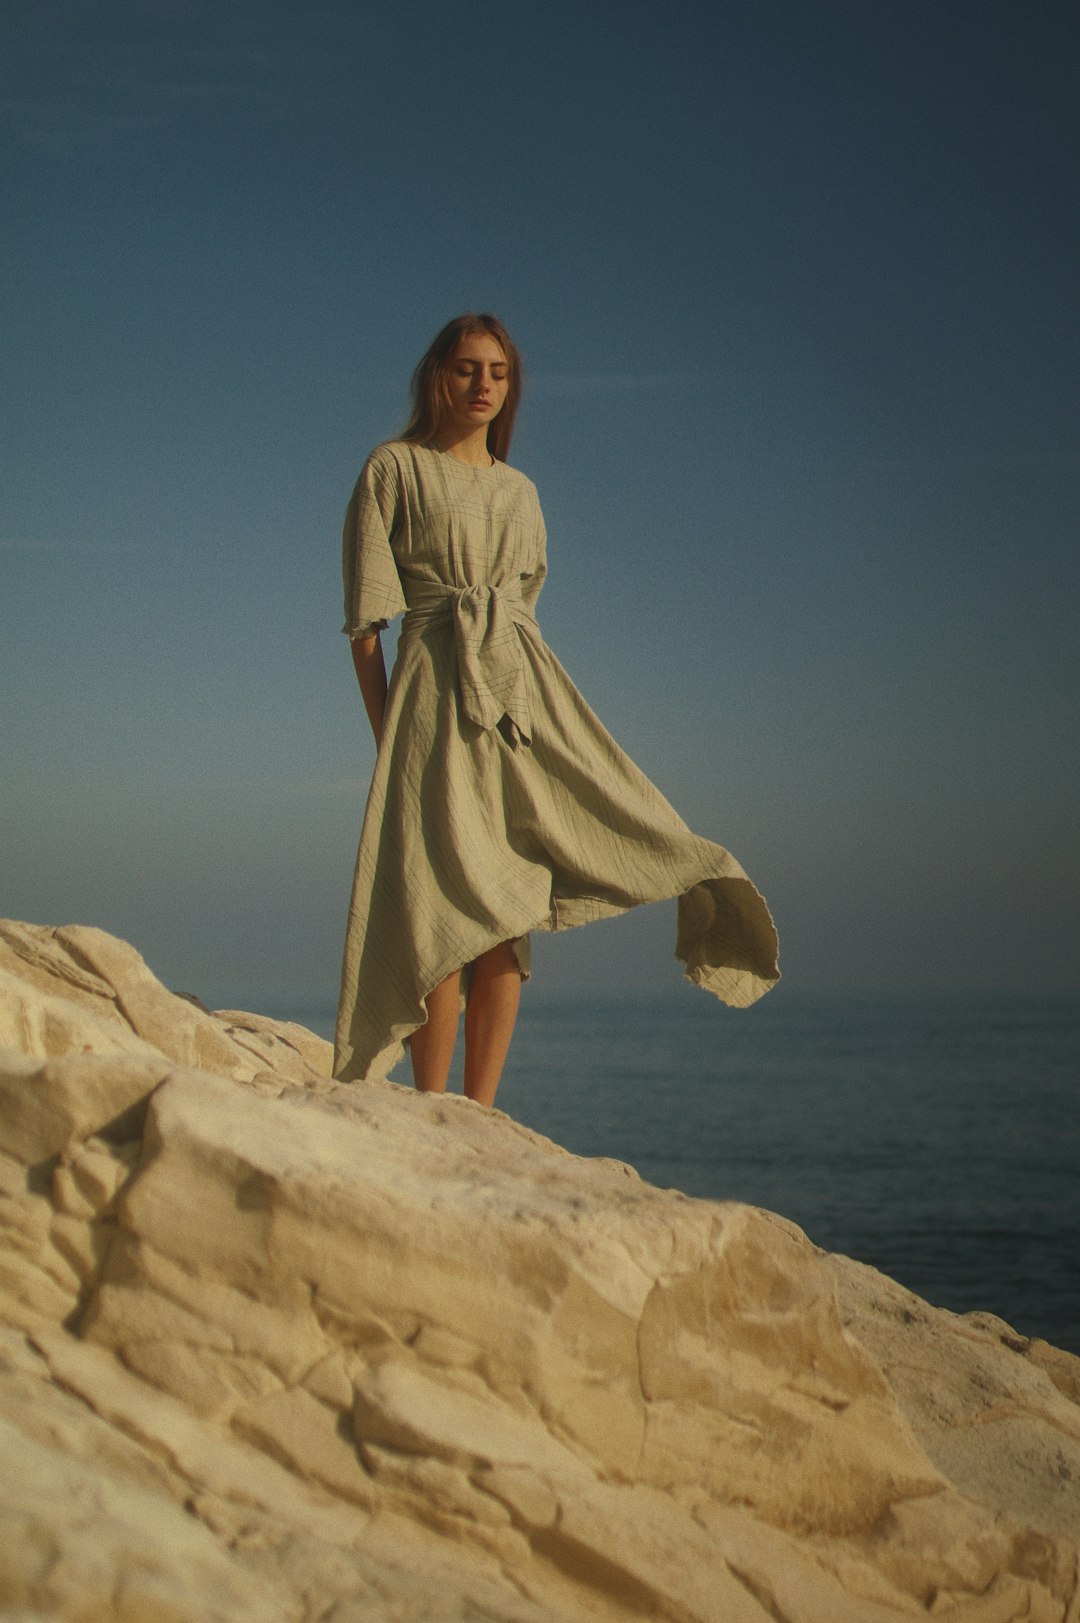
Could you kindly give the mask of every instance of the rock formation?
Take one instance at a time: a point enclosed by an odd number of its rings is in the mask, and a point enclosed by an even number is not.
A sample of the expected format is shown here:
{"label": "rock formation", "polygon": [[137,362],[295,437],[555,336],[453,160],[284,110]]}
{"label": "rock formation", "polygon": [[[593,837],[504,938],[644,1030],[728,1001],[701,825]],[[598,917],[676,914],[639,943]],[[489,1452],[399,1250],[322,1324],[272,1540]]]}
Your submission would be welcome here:
{"label": "rock formation", "polygon": [[1080,1359],[1017,1336],[999,1320],[937,1311],[873,1270],[820,1251],[780,1216],[650,1188],[620,1163],[579,1159],[494,1111],[388,1084],[333,1084],[328,1045],[301,1028],[237,1012],[212,1014],[161,987],[132,948],[94,929],[0,924],[0,1401],[4,1486],[0,1518],[0,1595],[5,1617],[169,1623],[639,1620],[706,1623],[892,1623],[925,1616],[960,1623],[1078,1623],[1080,1614]]}

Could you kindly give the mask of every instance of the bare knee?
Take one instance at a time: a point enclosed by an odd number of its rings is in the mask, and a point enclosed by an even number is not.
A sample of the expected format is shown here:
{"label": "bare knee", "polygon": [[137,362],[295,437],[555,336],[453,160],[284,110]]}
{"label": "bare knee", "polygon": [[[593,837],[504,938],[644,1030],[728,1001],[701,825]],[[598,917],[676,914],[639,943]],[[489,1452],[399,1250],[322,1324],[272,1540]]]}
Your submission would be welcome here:
{"label": "bare knee", "polygon": [[520,975],[520,968],[512,941],[505,941],[488,950],[475,960],[473,975],[479,974],[486,978],[491,978],[510,973]]}

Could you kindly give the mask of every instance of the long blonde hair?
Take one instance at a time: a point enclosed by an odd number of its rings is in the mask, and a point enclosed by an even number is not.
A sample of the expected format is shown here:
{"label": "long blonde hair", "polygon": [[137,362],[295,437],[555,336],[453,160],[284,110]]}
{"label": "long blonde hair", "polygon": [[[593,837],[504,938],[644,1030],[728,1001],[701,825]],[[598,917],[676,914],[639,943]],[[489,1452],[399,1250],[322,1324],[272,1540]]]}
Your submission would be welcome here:
{"label": "long blonde hair", "polygon": [[522,390],[523,370],[520,354],[501,321],[492,314],[468,312],[453,319],[440,330],[417,366],[411,380],[412,415],[401,436],[406,442],[427,445],[436,439],[450,411],[450,400],[446,384],[452,359],[458,343],[462,338],[475,333],[484,333],[501,347],[507,363],[507,394],[502,408],[487,428],[487,449],[495,459],[506,462]]}

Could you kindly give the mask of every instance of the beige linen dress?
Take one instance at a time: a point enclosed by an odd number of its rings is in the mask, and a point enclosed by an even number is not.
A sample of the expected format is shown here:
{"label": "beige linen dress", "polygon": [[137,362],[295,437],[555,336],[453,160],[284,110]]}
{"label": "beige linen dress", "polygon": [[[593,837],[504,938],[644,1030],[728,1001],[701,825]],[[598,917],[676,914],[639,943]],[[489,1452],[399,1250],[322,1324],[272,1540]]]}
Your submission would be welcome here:
{"label": "beige linen dress", "polygon": [[545,531],[535,487],[522,473],[500,462],[480,470],[436,449],[392,441],[373,452],[358,479],[344,529],[345,632],[357,638],[406,610],[360,842],[347,928],[336,1036],[335,1075],[344,1080],[384,1077],[401,1056],[403,1040],[426,1019],[425,997],[444,978],[501,942],[513,940],[523,975],[528,974],[528,931],[567,929],[672,896],[679,898],[676,954],[688,978],[733,1006],[749,1006],[778,980],[775,930],[764,901],[733,857],[720,846],[695,835],[603,728],[541,636],[533,611],[545,572]]}

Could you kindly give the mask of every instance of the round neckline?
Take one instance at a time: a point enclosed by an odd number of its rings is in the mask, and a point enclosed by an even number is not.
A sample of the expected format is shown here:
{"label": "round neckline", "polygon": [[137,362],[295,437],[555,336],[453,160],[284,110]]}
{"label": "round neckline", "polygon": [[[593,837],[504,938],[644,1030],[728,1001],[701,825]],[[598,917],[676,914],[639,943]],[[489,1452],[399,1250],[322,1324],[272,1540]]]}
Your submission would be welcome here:
{"label": "round neckline", "polygon": [[491,474],[499,464],[489,451],[491,459],[488,465],[476,464],[457,457],[450,451],[436,445],[426,447],[438,455],[447,459],[456,466],[471,471],[476,474]]}

